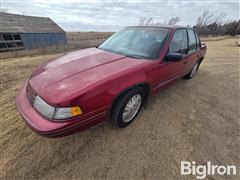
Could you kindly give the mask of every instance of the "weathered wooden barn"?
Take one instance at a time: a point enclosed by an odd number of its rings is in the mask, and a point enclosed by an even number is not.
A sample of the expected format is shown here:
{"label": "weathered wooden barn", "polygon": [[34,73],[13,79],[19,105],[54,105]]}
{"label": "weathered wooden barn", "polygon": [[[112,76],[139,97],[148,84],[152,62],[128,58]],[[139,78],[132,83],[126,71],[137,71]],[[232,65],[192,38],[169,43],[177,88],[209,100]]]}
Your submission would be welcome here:
{"label": "weathered wooden barn", "polygon": [[56,45],[61,45],[66,43],[66,38],[65,31],[49,18],[45,17],[37,17],[21,15],[5,13],[0,13],[0,51],[18,50],[23,49],[28,49],[39,48]]}

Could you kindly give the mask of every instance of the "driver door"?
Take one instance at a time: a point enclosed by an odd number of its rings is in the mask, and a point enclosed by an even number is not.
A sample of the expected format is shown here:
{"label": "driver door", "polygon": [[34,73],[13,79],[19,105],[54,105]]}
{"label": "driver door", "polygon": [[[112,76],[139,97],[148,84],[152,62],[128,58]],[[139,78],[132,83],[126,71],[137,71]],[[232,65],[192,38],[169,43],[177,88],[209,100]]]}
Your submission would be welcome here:
{"label": "driver door", "polygon": [[183,54],[184,58],[180,61],[170,61],[164,60],[162,64],[156,69],[157,71],[158,82],[155,89],[160,89],[171,84],[173,82],[184,75],[186,70],[185,70],[187,62],[187,58],[186,58],[188,47],[188,43],[187,32],[185,28],[176,30],[169,46],[168,52],[171,53],[178,53]]}

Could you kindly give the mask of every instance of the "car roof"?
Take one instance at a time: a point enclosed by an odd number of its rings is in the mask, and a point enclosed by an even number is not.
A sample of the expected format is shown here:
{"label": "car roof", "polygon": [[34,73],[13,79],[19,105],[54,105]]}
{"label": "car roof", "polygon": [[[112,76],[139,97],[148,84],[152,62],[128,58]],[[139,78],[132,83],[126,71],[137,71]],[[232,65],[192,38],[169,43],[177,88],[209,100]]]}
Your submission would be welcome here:
{"label": "car roof", "polygon": [[138,26],[129,26],[125,28],[162,28],[173,29],[186,28],[193,29],[191,27],[179,26],[164,25],[142,25]]}

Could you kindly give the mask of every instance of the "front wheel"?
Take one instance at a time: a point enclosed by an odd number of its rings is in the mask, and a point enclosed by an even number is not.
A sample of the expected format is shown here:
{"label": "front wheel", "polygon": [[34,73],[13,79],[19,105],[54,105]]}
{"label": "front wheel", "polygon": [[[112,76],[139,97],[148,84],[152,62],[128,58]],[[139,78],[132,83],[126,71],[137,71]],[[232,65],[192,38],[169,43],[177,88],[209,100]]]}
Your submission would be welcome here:
{"label": "front wheel", "polygon": [[114,125],[118,127],[123,128],[131,124],[137,116],[142,106],[144,98],[144,91],[141,87],[137,87],[127,92],[121,96],[120,97],[114,105],[112,115],[112,120],[111,120]]}
{"label": "front wheel", "polygon": [[198,70],[200,65],[200,61],[198,61],[194,66],[190,72],[185,76],[184,75],[184,79],[192,79],[196,74]]}

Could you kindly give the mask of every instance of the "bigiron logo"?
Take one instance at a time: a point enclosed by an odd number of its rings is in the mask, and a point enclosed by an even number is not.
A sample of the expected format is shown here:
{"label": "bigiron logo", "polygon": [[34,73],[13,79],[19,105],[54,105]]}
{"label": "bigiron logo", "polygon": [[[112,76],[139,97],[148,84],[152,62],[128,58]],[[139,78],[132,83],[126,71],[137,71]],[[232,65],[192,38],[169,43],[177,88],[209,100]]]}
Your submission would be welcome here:
{"label": "bigiron logo", "polygon": [[192,175],[196,176],[196,179],[202,179],[206,178],[207,175],[213,175],[211,176],[218,175],[223,175],[225,176],[236,175],[237,171],[236,166],[234,165],[225,165],[227,166],[221,165],[212,165],[212,163],[208,161],[206,165],[196,165],[196,163],[195,161],[191,162],[185,161],[181,161],[181,175]]}

